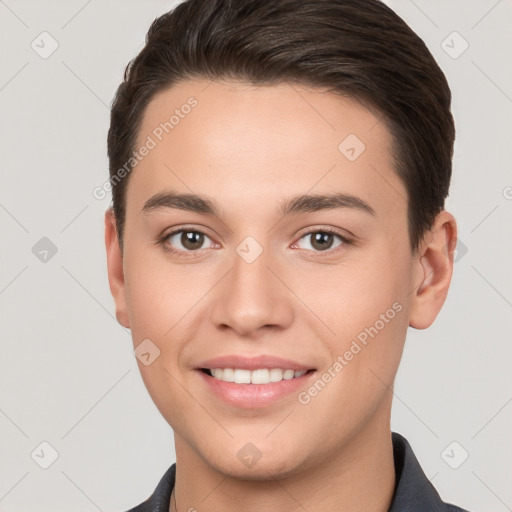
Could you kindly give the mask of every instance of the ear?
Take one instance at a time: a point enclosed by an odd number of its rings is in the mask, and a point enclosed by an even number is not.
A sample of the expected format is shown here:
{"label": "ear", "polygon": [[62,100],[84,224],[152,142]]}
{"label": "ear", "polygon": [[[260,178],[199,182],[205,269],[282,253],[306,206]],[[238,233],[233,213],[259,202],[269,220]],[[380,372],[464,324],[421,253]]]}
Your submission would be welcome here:
{"label": "ear", "polygon": [[444,303],[447,295],[453,270],[453,262],[457,239],[457,226],[454,217],[446,211],[442,211],[437,216],[433,226],[425,235],[417,250],[415,263],[413,299],[411,303],[409,322],[410,326],[417,329],[425,329],[433,323]]}
{"label": "ear", "polygon": [[107,264],[109,284],[116,308],[116,317],[119,323],[126,328],[130,328],[126,305],[125,286],[123,268],[122,251],[120,247],[116,226],[116,222],[113,210],[110,207],[105,213],[105,241],[107,257]]}

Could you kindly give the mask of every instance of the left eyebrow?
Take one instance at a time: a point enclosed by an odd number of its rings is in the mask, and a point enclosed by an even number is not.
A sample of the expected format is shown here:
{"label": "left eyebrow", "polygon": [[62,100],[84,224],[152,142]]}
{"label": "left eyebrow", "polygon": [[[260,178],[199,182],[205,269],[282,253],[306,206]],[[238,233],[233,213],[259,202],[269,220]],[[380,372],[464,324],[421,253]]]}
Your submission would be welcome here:
{"label": "left eyebrow", "polygon": [[336,193],[325,195],[302,195],[291,198],[284,203],[281,208],[281,213],[283,216],[295,213],[313,212],[330,209],[345,208],[359,210],[375,216],[375,211],[370,205],[360,198],[353,195],[341,193]]}
{"label": "left eyebrow", "polygon": [[[375,216],[375,211],[370,205],[360,198],[353,195],[341,193],[335,193],[324,195],[302,195],[290,198],[281,205],[280,212],[282,216],[294,214],[319,211],[323,210],[343,208],[359,210]],[[142,209],[143,214],[162,208],[173,208],[220,217],[219,211],[212,200],[206,197],[196,194],[184,194],[173,192],[157,193],[146,201]]]}

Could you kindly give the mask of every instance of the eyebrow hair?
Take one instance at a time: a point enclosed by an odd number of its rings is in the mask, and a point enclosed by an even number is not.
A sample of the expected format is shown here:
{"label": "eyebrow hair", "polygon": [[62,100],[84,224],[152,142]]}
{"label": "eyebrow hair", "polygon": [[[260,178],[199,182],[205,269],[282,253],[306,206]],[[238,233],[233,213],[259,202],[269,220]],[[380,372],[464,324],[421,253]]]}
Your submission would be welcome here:
{"label": "eyebrow hair", "polygon": [[[302,195],[293,197],[287,200],[281,205],[280,210],[281,215],[284,216],[294,213],[300,213],[313,212],[330,209],[344,208],[360,210],[375,216],[375,211],[368,203],[357,197],[349,194],[339,193],[332,194]],[[162,208],[175,208],[187,211],[212,215],[220,217],[219,211],[215,205],[209,198],[195,194],[183,194],[170,191],[165,193],[157,193],[146,201],[142,209],[143,214]]]}
{"label": "eyebrow hair", "polygon": [[281,208],[281,213],[283,216],[294,213],[312,212],[329,209],[344,208],[360,210],[375,216],[375,211],[368,203],[357,197],[349,194],[339,193],[316,195],[303,195],[294,197],[286,201]]}
{"label": "eyebrow hair", "polygon": [[154,195],[146,201],[142,209],[142,213],[148,213],[157,209],[166,208],[175,208],[183,210],[219,216],[219,212],[213,203],[208,198],[195,194],[184,194],[172,192],[168,192],[164,193],[158,193]]}

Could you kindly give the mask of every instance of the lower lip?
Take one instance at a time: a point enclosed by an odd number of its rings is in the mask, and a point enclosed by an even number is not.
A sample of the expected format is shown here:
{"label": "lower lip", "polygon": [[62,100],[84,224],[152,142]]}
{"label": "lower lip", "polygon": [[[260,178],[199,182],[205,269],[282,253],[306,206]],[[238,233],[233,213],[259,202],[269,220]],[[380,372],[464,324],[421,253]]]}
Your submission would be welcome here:
{"label": "lower lip", "polygon": [[250,409],[258,408],[267,406],[292,393],[298,392],[315,372],[311,371],[299,377],[295,377],[291,379],[267,384],[237,384],[223,381],[215,378],[200,370],[197,370],[205,383],[214,394],[232,406]]}

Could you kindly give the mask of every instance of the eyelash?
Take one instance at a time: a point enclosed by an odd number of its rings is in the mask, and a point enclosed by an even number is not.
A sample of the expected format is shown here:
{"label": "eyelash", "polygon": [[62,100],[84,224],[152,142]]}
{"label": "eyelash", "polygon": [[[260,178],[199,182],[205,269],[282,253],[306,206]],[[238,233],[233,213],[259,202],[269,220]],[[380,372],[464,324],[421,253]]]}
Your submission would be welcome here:
{"label": "eyelash", "polygon": [[[166,242],[173,236],[179,233],[186,232],[198,233],[210,238],[207,234],[199,230],[184,228],[183,227],[168,233],[167,233],[158,239],[156,243],[160,246],[167,252],[177,256],[186,258],[195,256],[200,250],[192,251],[183,251],[177,250],[169,246]],[[313,230],[303,234],[298,240],[298,241],[307,236],[318,233],[325,233],[337,236],[343,243],[334,248],[323,251],[311,251],[314,253],[314,257],[321,257],[325,255],[330,255],[343,247],[347,245],[354,245],[354,241],[341,234],[335,230],[330,228],[319,229]]]}

